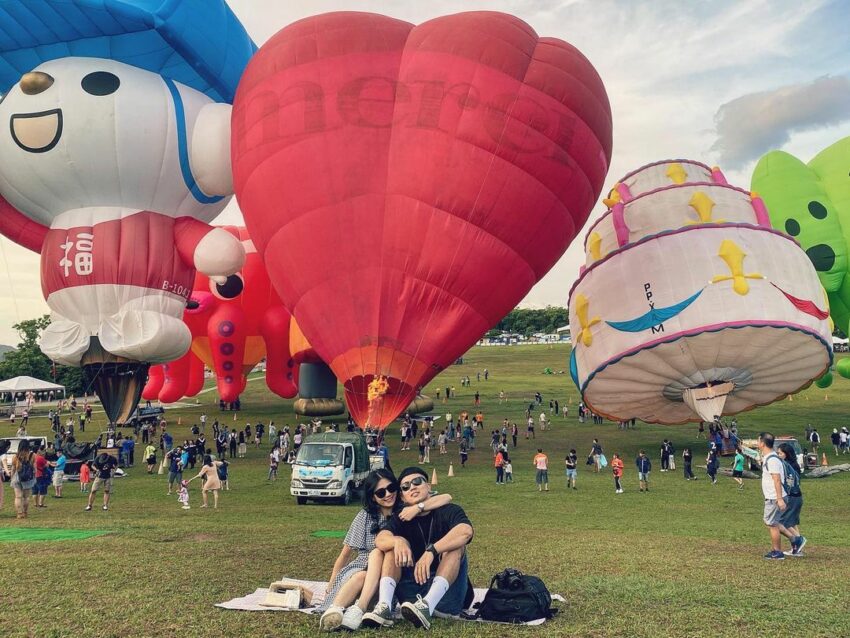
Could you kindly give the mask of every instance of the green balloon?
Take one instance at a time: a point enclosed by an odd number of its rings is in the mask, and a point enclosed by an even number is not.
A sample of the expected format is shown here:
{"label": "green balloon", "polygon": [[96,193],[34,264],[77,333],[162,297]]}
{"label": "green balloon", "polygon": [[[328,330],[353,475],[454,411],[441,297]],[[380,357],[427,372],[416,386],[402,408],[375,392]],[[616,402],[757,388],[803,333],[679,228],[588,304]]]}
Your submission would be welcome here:
{"label": "green balloon", "polygon": [[761,197],[765,204],[773,227],[795,238],[809,256],[828,295],[831,315],[835,325],[845,329],[850,323],[850,200],[850,136],[826,148],[807,164],[784,151],[772,151],[759,160],[752,177],[752,190]]}
{"label": "green balloon", "polygon": [[845,378],[850,378],[850,358],[846,357],[845,358],[839,359],[836,365],[836,369],[839,375]]}
{"label": "green balloon", "polygon": [[831,386],[833,382],[833,376],[831,372],[828,372],[814,382],[819,388],[823,389],[827,388]]}

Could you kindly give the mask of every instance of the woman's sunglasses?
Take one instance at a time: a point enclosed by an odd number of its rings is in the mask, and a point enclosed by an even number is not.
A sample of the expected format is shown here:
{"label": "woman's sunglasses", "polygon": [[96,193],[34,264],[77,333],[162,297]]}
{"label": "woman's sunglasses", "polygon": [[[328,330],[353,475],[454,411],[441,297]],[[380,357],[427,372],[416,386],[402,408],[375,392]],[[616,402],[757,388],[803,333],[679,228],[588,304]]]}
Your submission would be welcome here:
{"label": "woman's sunglasses", "polygon": [[395,485],[391,484],[386,487],[387,488],[382,488],[375,490],[374,494],[377,498],[381,499],[385,498],[389,494],[395,494],[399,488]]}
{"label": "woman's sunglasses", "polygon": [[417,477],[406,483],[401,484],[400,487],[401,491],[406,492],[413,486],[419,486],[425,483],[426,479],[423,477]]}

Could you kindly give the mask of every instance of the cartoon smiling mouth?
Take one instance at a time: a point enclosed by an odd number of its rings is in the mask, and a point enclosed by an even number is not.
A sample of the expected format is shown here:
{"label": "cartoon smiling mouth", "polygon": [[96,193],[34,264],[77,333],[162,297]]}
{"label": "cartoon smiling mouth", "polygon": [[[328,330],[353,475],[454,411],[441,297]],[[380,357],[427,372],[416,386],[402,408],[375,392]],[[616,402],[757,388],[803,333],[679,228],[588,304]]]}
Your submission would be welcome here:
{"label": "cartoon smiling mouth", "polygon": [[54,109],[35,113],[11,115],[10,128],[13,140],[23,150],[33,153],[44,153],[54,148],[61,138],[63,127],[63,117],[61,109]]}

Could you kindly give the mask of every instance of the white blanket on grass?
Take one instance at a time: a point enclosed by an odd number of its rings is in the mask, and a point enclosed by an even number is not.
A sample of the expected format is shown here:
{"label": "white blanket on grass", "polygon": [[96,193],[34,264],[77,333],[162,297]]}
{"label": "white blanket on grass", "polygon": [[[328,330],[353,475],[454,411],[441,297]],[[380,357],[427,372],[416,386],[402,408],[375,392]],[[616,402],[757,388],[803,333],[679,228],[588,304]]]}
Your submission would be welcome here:
{"label": "white blanket on grass", "polygon": [[[232,610],[249,611],[288,611],[279,608],[265,607],[260,604],[265,598],[269,588],[259,588],[251,594],[214,605],[220,608]],[[286,578],[287,581],[297,584],[312,591],[314,606],[297,610],[300,612],[310,614],[315,613],[317,608],[323,601],[326,588],[328,583],[319,581],[297,580]],[[482,588],[475,588],[474,593],[473,609],[468,612],[473,613],[475,604],[482,601],[487,590]],[[546,619],[538,619],[522,624],[529,625],[542,625]],[[566,602],[562,596],[553,593],[552,599],[561,602]],[[458,618],[450,617],[454,620],[460,620],[476,622],[487,622],[482,620],[473,620],[465,618]],[[396,615],[400,618],[400,613],[396,609]]]}

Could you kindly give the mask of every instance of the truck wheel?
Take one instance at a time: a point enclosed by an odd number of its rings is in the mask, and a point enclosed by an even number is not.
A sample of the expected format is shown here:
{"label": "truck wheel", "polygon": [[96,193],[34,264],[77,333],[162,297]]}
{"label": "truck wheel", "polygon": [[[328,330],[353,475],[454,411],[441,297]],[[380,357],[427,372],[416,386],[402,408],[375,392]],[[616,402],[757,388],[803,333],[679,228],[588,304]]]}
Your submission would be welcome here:
{"label": "truck wheel", "polygon": [[298,505],[304,505],[307,503],[307,499],[308,498],[299,496],[295,498]]}
{"label": "truck wheel", "polygon": [[350,505],[353,499],[353,490],[351,486],[349,486],[341,500],[341,504],[345,506]]}

